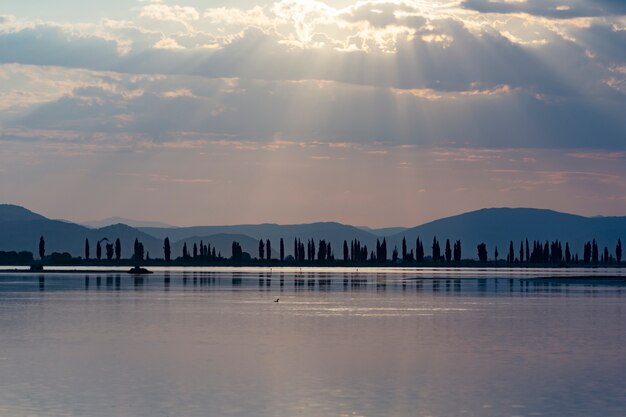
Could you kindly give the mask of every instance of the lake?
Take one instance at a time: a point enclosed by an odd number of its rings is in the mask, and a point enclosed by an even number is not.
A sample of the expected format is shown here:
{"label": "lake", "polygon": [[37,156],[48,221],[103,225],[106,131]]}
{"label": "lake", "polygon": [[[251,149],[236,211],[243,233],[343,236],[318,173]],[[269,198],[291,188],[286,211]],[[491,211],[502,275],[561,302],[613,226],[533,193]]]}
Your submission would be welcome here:
{"label": "lake", "polygon": [[331,269],[181,268],[156,270],[154,275],[135,278],[121,272],[68,273],[61,271],[40,275],[17,271],[0,273],[0,416],[534,416],[626,416],[626,275],[620,270],[492,270]]}

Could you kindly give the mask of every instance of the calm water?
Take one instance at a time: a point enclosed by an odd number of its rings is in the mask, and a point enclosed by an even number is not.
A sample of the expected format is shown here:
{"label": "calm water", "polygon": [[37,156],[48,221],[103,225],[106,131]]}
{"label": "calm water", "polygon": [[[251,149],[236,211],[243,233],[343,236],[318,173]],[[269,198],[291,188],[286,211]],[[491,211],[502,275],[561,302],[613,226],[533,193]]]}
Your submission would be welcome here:
{"label": "calm water", "polygon": [[489,416],[626,416],[626,285],[602,281],[602,275],[616,275],[616,271],[592,271],[598,281],[593,285],[571,280],[563,282],[531,279],[552,274],[580,276],[590,271],[498,271],[498,279],[492,271],[400,271],[309,270],[199,269],[187,272],[162,270],[147,278],[133,278],[121,273],[33,275],[19,272],[0,274],[0,416]]}

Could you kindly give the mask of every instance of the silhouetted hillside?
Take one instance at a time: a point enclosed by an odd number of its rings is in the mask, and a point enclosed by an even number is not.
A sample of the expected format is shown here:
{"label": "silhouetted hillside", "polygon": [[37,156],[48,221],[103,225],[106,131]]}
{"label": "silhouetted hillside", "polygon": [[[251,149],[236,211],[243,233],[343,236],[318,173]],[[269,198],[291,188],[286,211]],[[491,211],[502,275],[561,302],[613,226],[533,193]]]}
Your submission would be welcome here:
{"label": "silhouetted hillside", "polygon": [[150,251],[152,257],[162,256],[162,241],[126,225],[119,224],[99,229],[92,229],[64,221],[50,219],[17,206],[0,205],[0,251],[20,251],[24,250],[36,253],[40,236],[44,236],[46,244],[46,253],[59,252],[67,252],[75,256],[84,256],[84,241],[89,238],[91,249],[91,257],[95,259],[95,250],[97,241],[107,237],[112,241],[119,237],[122,245],[122,257],[131,257],[135,237],[144,243],[146,251]]}
{"label": "silhouetted hillside", "polygon": [[134,228],[147,227],[151,227],[168,228],[173,226],[165,223],[152,221],[134,220],[125,218],[117,217],[112,217],[104,219],[93,221],[89,221],[80,223],[81,225],[86,226],[92,228],[100,228],[112,225],[119,224],[124,224],[130,226]]}
{"label": "silhouetted hillside", "polygon": [[[182,255],[183,241],[187,241],[190,253],[194,243],[209,243],[225,257],[230,257],[233,240],[238,241],[253,258],[258,256],[258,239],[271,239],[273,257],[278,258],[280,237],[284,239],[285,256],[292,255],[294,238],[298,238],[304,243],[313,238],[317,246],[322,238],[330,242],[336,259],[342,259],[342,241],[360,240],[361,244],[368,246],[368,253],[375,249],[377,235],[359,228],[332,222],[295,225],[262,224],[257,225],[208,226],[177,228],[146,228],[136,229],[124,224],[118,224],[98,229],[92,229],[65,221],[51,220],[18,206],[10,205],[0,205],[0,251],[30,251],[36,254],[39,237],[43,235],[46,241],[46,253],[59,252],[68,252],[75,256],[83,256],[85,238],[90,239],[92,259],[95,257],[96,242],[104,238],[113,240],[120,237],[122,244],[122,258],[131,257],[134,239],[138,238],[152,258],[163,258],[163,239],[168,235],[172,244],[172,259]],[[570,242],[572,253],[582,255],[582,247],[587,240],[597,239],[601,250],[606,246],[613,253],[617,239],[626,240],[626,217],[586,217],[547,210],[520,208],[494,208],[475,211],[434,221],[387,237],[388,258],[396,245],[400,252],[402,238],[406,236],[408,251],[415,248],[415,240],[419,236],[424,243],[425,255],[430,256],[433,236],[437,236],[443,247],[446,239],[462,241],[462,258],[477,258],[476,246],[481,242],[486,242],[490,260],[497,244],[502,259],[508,249],[510,239],[514,241],[514,248],[517,256],[521,239]]]}
{"label": "silhouetted hillside", "polygon": [[608,245],[610,252],[614,249],[618,238],[626,237],[626,217],[587,217],[557,212],[552,210],[525,208],[488,208],[434,221],[388,237],[390,247],[401,244],[402,238],[406,236],[408,248],[414,248],[417,236],[424,241],[426,256],[431,254],[430,246],[435,235],[443,244],[448,237],[451,241],[462,240],[463,258],[477,258],[476,246],[481,242],[487,243],[489,258],[493,257],[493,249],[497,246],[502,257],[508,249],[510,240],[513,240],[516,254],[519,248],[520,240],[528,238],[530,240],[560,240],[564,243],[569,242],[573,252],[582,255],[584,242],[596,238],[602,248]]}
{"label": "silhouetted hillside", "polygon": [[[300,238],[303,242],[313,238],[317,243],[321,238],[331,242],[333,252],[337,258],[341,258],[343,241],[347,240],[358,239],[369,247],[374,249],[377,237],[373,234],[352,226],[331,222],[294,225],[282,225],[272,224],[217,226],[206,226],[175,228],[139,228],[144,232],[156,237],[163,238],[168,235],[171,240],[180,240],[196,236],[209,236],[219,234],[235,234],[248,236],[256,240],[258,245],[258,239],[271,239],[273,251],[278,251],[280,238],[284,239],[286,257],[293,254],[293,244],[294,238]],[[257,248],[250,254],[254,257],[259,253]]]}
{"label": "silhouetted hillside", "polygon": [[[198,246],[201,241],[205,245],[209,245],[216,250],[216,253],[220,253],[227,258],[231,256],[233,240],[237,242],[242,246],[242,250],[250,254],[252,258],[258,257],[258,250],[259,240],[246,235],[238,234],[229,234],[221,233],[208,236],[195,236],[177,241],[172,246],[173,253],[178,257],[182,252],[184,243],[187,243],[188,250],[191,254],[194,243]],[[272,256],[276,260],[279,256],[278,254],[279,244],[278,240],[276,243],[272,242]]]}
{"label": "silhouetted hillside", "polygon": [[358,228],[367,232],[376,235],[374,236],[384,237],[404,232],[410,228],[404,227],[398,227],[376,228],[372,228],[365,226],[358,226]]}
{"label": "silhouetted hillside", "polygon": [[23,207],[15,205],[7,204],[0,204],[0,222],[4,221],[8,222],[15,221],[41,220],[46,218]]}

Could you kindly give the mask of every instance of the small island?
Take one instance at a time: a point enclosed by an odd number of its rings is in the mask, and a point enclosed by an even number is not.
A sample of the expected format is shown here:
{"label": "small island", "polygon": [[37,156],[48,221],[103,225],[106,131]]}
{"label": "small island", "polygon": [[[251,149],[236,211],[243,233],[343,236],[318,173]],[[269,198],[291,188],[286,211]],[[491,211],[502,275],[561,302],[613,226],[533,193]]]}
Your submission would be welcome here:
{"label": "small island", "polygon": [[130,269],[127,273],[129,274],[136,275],[144,275],[153,274],[153,272],[145,268],[138,266],[134,266],[134,267]]}

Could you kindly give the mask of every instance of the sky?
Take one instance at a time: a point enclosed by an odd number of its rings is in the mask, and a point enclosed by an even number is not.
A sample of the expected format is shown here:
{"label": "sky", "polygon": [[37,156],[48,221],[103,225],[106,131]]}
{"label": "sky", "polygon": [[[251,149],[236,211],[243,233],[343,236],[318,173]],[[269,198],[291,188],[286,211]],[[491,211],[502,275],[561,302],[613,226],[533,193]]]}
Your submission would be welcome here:
{"label": "sky", "polygon": [[84,221],[116,216],[184,225],[333,221],[374,227],[408,226],[484,207],[539,207],[586,215],[626,215],[626,3],[622,0],[504,0],[326,1],[304,0],[156,1],[0,0],[0,202],[18,204],[50,217]]}

